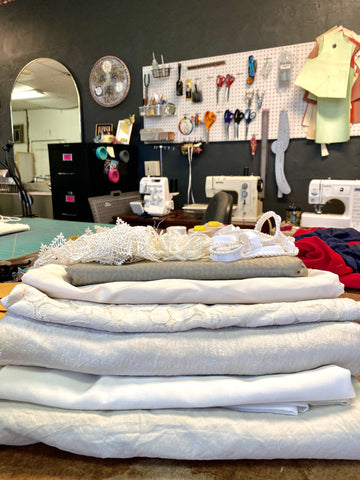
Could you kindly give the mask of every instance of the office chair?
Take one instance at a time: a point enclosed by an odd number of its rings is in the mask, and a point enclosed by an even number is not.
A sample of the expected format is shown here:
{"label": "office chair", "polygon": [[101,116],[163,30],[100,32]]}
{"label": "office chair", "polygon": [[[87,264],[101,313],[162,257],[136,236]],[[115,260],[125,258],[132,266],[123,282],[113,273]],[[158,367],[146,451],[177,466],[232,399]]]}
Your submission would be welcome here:
{"label": "office chair", "polygon": [[219,191],[212,197],[209,203],[202,219],[202,225],[210,221],[218,221],[225,224],[231,224],[233,201],[233,196],[225,191]]}

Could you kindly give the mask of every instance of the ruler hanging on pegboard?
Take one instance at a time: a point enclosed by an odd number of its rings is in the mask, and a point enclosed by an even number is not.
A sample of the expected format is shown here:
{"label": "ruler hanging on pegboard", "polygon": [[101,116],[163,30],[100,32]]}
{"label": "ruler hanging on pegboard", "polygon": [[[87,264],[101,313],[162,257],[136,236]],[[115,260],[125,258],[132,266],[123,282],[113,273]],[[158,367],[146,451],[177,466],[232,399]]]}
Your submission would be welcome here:
{"label": "ruler hanging on pegboard", "polygon": [[268,146],[269,124],[269,110],[263,108],[261,118],[261,138],[260,161],[260,176],[263,182],[263,187],[262,196],[265,197],[265,189],[266,179],[268,164],[268,153],[269,149]]}

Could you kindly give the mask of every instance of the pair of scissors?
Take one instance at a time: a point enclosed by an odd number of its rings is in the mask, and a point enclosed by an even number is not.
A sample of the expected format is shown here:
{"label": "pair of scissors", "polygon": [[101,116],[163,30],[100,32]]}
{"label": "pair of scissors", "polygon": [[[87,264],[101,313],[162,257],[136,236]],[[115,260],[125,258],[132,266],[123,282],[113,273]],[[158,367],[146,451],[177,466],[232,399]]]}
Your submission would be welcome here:
{"label": "pair of scissors", "polygon": [[234,115],[230,110],[226,110],[224,114],[225,127],[226,127],[227,133],[227,137],[229,140],[230,136],[229,133],[229,129],[230,123],[234,117]]}
{"label": "pair of scissors", "polygon": [[206,143],[210,142],[209,141],[209,131],[211,127],[216,120],[216,114],[210,111],[207,111],[204,115],[205,129],[206,127],[207,132],[207,136]]}
{"label": "pair of scissors", "polygon": [[226,79],[225,78],[224,76],[218,75],[216,79],[216,87],[217,85],[216,94],[216,102],[218,105],[219,95],[220,90],[224,84]]}
{"label": "pair of scissors", "polygon": [[229,74],[227,74],[225,78],[226,87],[225,91],[225,95],[227,102],[229,99],[229,95],[230,87],[234,81],[235,79],[235,77]]}
{"label": "pair of scissors", "polygon": [[249,107],[245,112],[244,117],[246,124],[245,140],[247,138],[249,125],[252,120],[256,117],[256,113],[255,111],[251,111]]}
{"label": "pair of scissors", "polygon": [[238,109],[236,109],[234,115],[234,136],[235,138],[239,138],[239,124],[244,117],[244,112],[243,112]]}

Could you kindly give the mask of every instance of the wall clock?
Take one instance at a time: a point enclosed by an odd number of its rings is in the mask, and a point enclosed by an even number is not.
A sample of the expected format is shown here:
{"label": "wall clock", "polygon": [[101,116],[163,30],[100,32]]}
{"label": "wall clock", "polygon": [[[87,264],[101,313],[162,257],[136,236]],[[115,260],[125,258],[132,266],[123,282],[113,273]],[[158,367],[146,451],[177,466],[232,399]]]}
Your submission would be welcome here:
{"label": "wall clock", "polygon": [[106,107],[112,107],[117,105],[125,99],[129,91],[130,85],[130,74],[128,69],[124,62],[118,58],[113,56],[106,56],[101,58],[96,62],[91,71],[89,81],[90,91],[92,96],[97,103]]}

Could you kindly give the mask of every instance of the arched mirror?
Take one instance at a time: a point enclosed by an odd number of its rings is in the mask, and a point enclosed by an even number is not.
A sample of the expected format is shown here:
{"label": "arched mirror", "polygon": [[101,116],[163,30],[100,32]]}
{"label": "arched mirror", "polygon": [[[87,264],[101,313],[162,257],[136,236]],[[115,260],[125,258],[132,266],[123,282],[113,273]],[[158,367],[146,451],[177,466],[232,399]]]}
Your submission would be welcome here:
{"label": "arched mirror", "polygon": [[15,160],[20,170],[22,180],[25,185],[29,182],[40,183],[50,179],[50,173],[48,155],[48,143],[59,143],[82,142],[81,130],[80,99],[76,84],[70,72],[58,61],[48,58],[38,58],[27,64],[20,72],[14,84],[11,97],[11,110]]}

